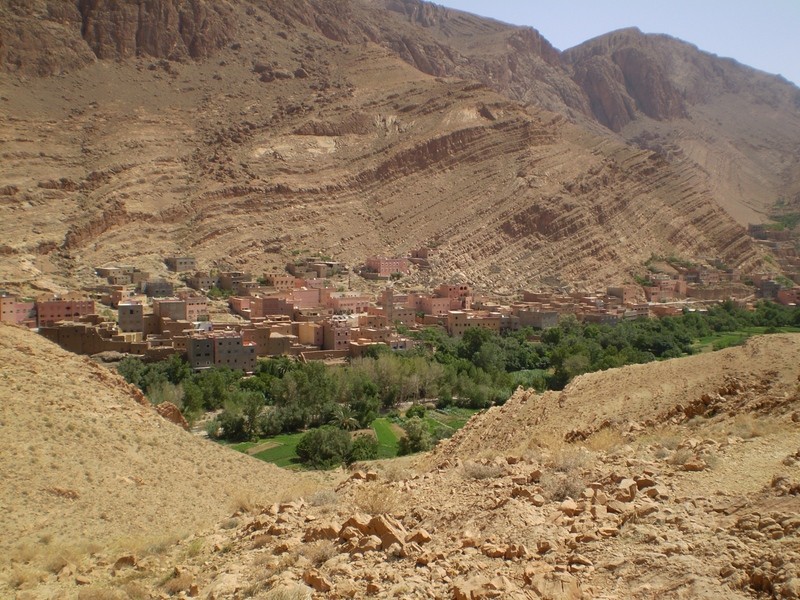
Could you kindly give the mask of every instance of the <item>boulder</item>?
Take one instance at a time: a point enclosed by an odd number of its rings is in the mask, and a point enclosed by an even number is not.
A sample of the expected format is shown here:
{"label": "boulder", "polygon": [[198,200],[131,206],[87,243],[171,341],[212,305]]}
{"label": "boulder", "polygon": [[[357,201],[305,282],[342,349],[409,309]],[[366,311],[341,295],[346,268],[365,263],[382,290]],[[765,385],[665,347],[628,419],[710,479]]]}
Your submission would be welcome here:
{"label": "boulder", "polygon": [[303,542],[312,542],[322,540],[334,540],[339,537],[340,527],[331,522],[323,522],[319,523],[316,523],[308,528],[306,530],[303,537]]}
{"label": "boulder", "polygon": [[428,532],[424,529],[418,529],[406,538],[406,542],[411,542],[416,543],[421,545],[430,542],[432,538]]}
{"label": "boulder", "polygon": [[318,571],[315,569],[311,569],[304,572],[303,577],[304,582],[315,590],[323,593],[331,591],[332,587],[332,583],[327,579]]}
{"label": "boulder", "polygon": [[164,402],[157,405],[156,410],[160,416],[170,422],[179,426],[188,431],[189,427],[188,423],[176,405],[170,402]]}
{"label": "boulder", "polygon": [[382,549],[386,549],[393,544],[397,543],[402,547],[405,543],[408,533],[399,521],[387,515],[379,515],[374,517],[369,521],[368,528],[368,533],[376,536],[382,540]]}
{"label": "boulder", "polygon": [[367,515],[358,513],[354,515],[345,521],[340,531],[340,536],[348,528],[352,528],[364,535],[370,533],[371,518]]}

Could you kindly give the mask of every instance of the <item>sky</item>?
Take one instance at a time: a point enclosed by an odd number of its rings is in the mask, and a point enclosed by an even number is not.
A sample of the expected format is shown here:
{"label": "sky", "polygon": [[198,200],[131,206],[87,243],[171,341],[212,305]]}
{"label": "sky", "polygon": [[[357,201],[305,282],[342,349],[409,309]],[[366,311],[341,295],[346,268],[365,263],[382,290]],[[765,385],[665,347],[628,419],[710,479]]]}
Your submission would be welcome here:
{"label": "sky", "polygon": [[769,73],[778,74],[800,86],[800,0],[660,0],[551,0],[546,3],[527,0],[434,0],[436,3],[514,24],[532,26],[557,48],[564,50],[594,37],[622,28],[635,26],[646,33],[664,33],[691,43],[703,50],[720,56],[733,58],[739,62]]}

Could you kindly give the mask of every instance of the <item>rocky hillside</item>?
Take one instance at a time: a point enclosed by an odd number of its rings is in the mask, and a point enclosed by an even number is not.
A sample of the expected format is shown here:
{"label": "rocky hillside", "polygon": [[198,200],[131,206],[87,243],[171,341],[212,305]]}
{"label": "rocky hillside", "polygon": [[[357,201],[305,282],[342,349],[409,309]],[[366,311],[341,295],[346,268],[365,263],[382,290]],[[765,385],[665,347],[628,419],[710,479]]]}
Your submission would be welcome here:
{"label": "rocky hillside", "polygon": [[746,412],[780,419],[786,422],[800,422],[798,387],[800,380],[800,335],[791,334],[754,338],[742,347],[644,365],[635,365],[579,376],[561,392],[547,392],[541,395],[519,390],[504,406],[493,408],[460,431],[433,453],[432,461],[454,455],[464,458],[477,457],[486,446],[500,452],[520,451],[537,445],[540,440],[530,432],[547,432],[544,443],[554,441],[581,442],[603,435],[606,430],[629,432],[633,434],[665,424],[684,424],[695,418],[732,417]]}
{"label": "rocky hillside", "polygon": [[[0,218],[10,226],[1,247],[0,279],[23,288],[51,288],[93,281],[90,267],[110,260],[132,262],[157,273],[164,255],[176,252],[198,255],[202,262],[251,268],[257,273],[302,251],[316,250],[355,263],[376,252],[403,252],[423,244],[437,247],[431,279],[468,278],[486,288],[528,286],[547,276],[586,286],[629,279],[652,253],[718,257],[731,265],[753,266],[761,259],[743,231],[716,203],[710,179],[694,162],[628,145],[598,125],[586,126],[533,106],[526,107],[481,84],[431,74],[382,37],[395,30],[412,39],[418,29],[464,44],[480,28],[500,52],[511,30],[530,42],[521,56],[541,54],[550,79],[569,71],[563,56],[529,31],[419,4],[394,3],[380,11],[360,3],[155,1],[142,4],[109,2],[13,3],[0,9],[5,40],[16,34],[29,42],[3,46],[3,169],[0,175]],[[590,102],[570,101],[574,116],[590,110]],[[460,66],[472,59],[443,50]],[[62,46],[39,42],[54,35]],[[462,76],[483,79],[478,70]],[[441,74],[461,76],[457,68]]]}
{"label": "rocky hillside", "polygon": [[[0,583],[0,594],[26,594],[30,597],[151,598],[173,595],[222,599],[245,598],[507,598],[516,599],[661,598],[796,598],[800,583],[798,540],[800,530],[800,381],[796,357],[800,351],[800,334],[752,339],[744,346],[715,353],[581,376],[561,394],[518,393],[505,405],[474,417],[463,432],[415,464],[395,461],[358,466],[346,480],[296,492],[277,503],[264,491],[246,505],[227,506],[229,513],[214,526],[190,529],[182,540],[122,551],[104,546],[82,555],[40,551],[50,558],[44,563],[32,549],[11,552]],[[171,496],[158,516],[181,514],[182,485],[194,478],[194,496],[202,501],[207,480],[219,475],[210,461],[177,469],[173,437],[182,432],[169,423],[156,428],[162,459],[156,466],[171,474],[169,483],[159,484],[151,473],[135,471],[143,481],[127,481],[149,453],[141,423],[161,422],[134,403],[102,402],[121,384],[94,366],[88,372],[99,400],[83,399],[97,420],[75,423],[68,385],[41,387],[39,378],[13,379],[10,387],[42,401],[30,419],[45,423],[33,439],[22,442],[41,472],[26,471],[24,491],[3,498],[5,531],[19,531],[12,517],[34,510],[39,497],[70,507],[67,523],[95,523],[97,510],[106,528],[118,527],[114,515],[124,510],[134,519],[156,509],[136,495],[153,486]],[[72,465],[72,431],[91,444],[114,438],[122,449],[139,435],[140,451],[121,466],[110,454],[80,455]],[[60,480],[53,482],[52,454],[41,451],[55,430],[69,443],[59,460]],[[17,349],[24,345],[35,369],[44,344],[14,330],[11,337]],[[247,488],[234,456],[225,468],[226,484]],[[2,465],[13,486],[20,486],[21,458]],[[25,533],[43,535],[47,522],[31,523]],[[84,472],[92,474],[94,489],[83,485]],[[4,412],[3,427],[16,423]],[[77,359],[64,360],[68,374]],[[299,480],[296,474],[285,474],[283,481]],[[74,373],[70,381],[87,381]]]}
{"label": "rocky hillside", "polygon": [[690,160],[708,180],[717,201],[740,223],[760,222],[778,199],[789,201],[800,195],[797,143],[800,138],[800,89],[784,80],[702,51],[688,43],[662,35],[646,35],[636,29],[621,30],[589,41],[561,54],[534,29],[512,26],[417,0],[360,1],[338,4],[335,12],[323,1],[288,4],[269,2],[271,12],[288,23],[299,20],[330,38],[349,42],[365,40],[380,44],[425,73],[480,81],[509,98],[558,112],[589,127],[594,122],[619,133],[630,143],[653,150],[673,159]]}
{"label": "rocky hillside", "polygon": [[66,352],[31,331],[0,324],[0,361],[2,365],[0,392],[0,429],[4,441],[0,457],[4,485],[0,486],[0,526],[5,533],[0,540],[0,573],[9,574],[15,564],[57,573],[65,566],[76,564],[92,553],[146,553],[148,548],[173,544],[175,540],[215,523],[242,506],[249,506],[253,499],[277,499],[297,492],[297,486],[315,485],[312,479],[289,475],[282,470],[203,440],[162,418],[137,391],[109,369]]}

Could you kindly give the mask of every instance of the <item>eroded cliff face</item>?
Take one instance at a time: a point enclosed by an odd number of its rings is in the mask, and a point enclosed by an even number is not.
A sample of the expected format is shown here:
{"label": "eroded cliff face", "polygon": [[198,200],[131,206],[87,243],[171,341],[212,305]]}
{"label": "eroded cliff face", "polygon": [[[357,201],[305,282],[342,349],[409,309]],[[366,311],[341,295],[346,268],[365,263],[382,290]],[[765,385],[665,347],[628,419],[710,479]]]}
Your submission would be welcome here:
{"label": "eroded cliff face", "polygon": [[236,29],[236,23],[230,6],[227,1],[187,0],[147,0],[135,3],[126,3],[113,0],[78,0],[77,7],[81,17],[81,35],[99,59],[119,59],[143,54],[158,58],[178,60],[188,57],[198,59],[208,57],[230,40]]}
{"label": "eroded cliff face", "polygon": [[175,60],[208,58],[235,36],[238,24],[228,1],[190,0],[147,0],[140,2],[121,2],[113,0],[35,0],[28,2],[13,0],[0,9],[0,65],[4,70],[32,75],[45,76],[74,71],[84,67],[97,59],[123,59],[140,55]]}
{"label": "eroded cliff face", "polygon": [[588,96],[594,116],[604,125],[615,131],[619,131],[626,125],[637,118],[638,113],[657,120],[678,119],[688,117],[686,102],[682,93],[676,87],[668,71],[667,63],[669,56],[652,43],[638,30],[623,30],[597,40],[588,42],[564,54],[564,58],[574,69],[573,76]]}

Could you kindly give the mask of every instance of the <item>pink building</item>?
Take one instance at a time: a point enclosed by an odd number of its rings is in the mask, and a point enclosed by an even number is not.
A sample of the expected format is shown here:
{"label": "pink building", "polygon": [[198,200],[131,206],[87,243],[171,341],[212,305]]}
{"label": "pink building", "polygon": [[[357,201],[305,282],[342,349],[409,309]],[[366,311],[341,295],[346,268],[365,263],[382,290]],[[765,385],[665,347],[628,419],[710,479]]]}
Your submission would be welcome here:
{"label": "pink building", "polygon": [[208,310],[208,299],[206,296],[196,295],[186,292],[180,292],[179,297],[186,303],[186,320],[194,322],[207,320],[209,315]]}
{"label": "pink building", "polygon": [[268,272],[264,274],[264,278],[267,284],[281,291],[287,290],[294,290],[296,279],[294,275],[283,272]]}
{"label": "pink building", "polygon": [[323,349],[328,350],[340,350],[345,351],[349,350],[351,339],[351,328],[345,322],[337,321],[326,321],[323,325]]}
{"label": "pink building", "polygon": [[36,304],[32,301],[21,301],[15,297],[7,296],[0,296],[0,322],[26,325],[30,327],[35,327],[36,323]]}
{"label": "pink building", "polygon": [[423,313],[427,315],[445,315],[451,310],[452,302],[450,297],[438,298],[434,296],[411,293],[408,297],[407,307]]}
{"label": "pink building", "polygon": [[370,297],[354,292],[333,292],[326,295],[328,296],[325,306],[337,313],[342,314],[366,313],[370,304]]}
{"label": "pink building", "polygon": [[389,277],[396,273],[407,274],[409,270],[409,260],[406,258],[388,258],[375,256],[367,259],[365,265],[368,270],[377,274],[381,277]]}
{"label": "pink building", "polygon": [[70,320],[76,320],[81,316],[95,314],[95,304],[93,300],[82,298],[75,296],[70,296],[63,299],[55,298],[36,302],[37,317],[39,326],[48,325],[52,325],[59,321]]}
{"label": "pink building", "polygon": [[294,289],[291,293],[290,297],[295,307],[302,309],[307,308],[313,308],[321,306],[325,297],[326,290],[329,294],[329,290],[323,289]]}
{"label": "pink building", "polygon": [[157,316],[163,318],[168,318],[174,321],[186,321],[186,301],[176,298],[167,298],[159,300],[153,300],[153,313]]}

